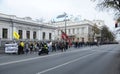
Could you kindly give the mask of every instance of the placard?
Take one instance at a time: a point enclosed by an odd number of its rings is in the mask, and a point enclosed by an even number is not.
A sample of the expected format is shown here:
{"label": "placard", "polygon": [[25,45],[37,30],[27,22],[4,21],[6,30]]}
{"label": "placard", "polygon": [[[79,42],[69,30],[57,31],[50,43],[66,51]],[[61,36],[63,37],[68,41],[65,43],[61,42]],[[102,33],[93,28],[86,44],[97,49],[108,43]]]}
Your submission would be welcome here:
{"label": "placard", "polygon": [[5,53],[18,53],[18,47],[17,43],[13,43],[15,44],[5,44]]}

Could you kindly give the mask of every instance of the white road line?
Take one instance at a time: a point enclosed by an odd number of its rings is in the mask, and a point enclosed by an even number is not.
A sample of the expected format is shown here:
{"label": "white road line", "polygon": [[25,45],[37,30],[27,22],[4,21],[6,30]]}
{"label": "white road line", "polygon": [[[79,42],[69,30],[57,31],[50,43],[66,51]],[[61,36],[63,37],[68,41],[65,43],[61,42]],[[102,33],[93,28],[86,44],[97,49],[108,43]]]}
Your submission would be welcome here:
{"label": "white road line", "polygon": [[82,50],[77,50],[65,52],[57,53],[49,55],[44,56],[40,56],[31,58],[25,59],[14,61],[2,63],[0,63],[0,66],[11,64],[22,62],[33,60],[42,58],[47,57],[58,55],[66,53],[71,53],[81,51],[85,50],[84,49]]}
{"label": "white road line", "polygon": [[104,52],[115,53],[120,53],[117,51],[113,51],[101,50],[91,50],[93,51],[100,52]]}
{"label": "white road line", "polygon": [[48,69],[42,71],[35,74],[42,74],[55,69],[61,67],[72,63],[82,59],[92,55],[96,53],[91,53],[93,54],[89,54],[76,59],[65,63],[59,65]]}
{"label": "white road line", "polygon": [[40,56],[31,58],[25,59],[14,61],[4,63],[0,63],[0,66],[5,65],[16,63],[28,61],[38,59],[46,57],[52,56],[60,54],[61,54],[63,53],[58,53],[56,54],[48,55],[44,56]]}

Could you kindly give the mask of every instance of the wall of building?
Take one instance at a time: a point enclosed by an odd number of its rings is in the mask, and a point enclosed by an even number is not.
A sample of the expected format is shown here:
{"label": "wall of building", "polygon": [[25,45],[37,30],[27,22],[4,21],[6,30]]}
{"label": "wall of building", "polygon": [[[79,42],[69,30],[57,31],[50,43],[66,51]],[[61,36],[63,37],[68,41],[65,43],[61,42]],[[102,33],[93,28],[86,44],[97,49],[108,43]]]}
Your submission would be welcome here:
{"label": "wall of building", "polygon": [[[38,23],[38,24],[37,26],[35,22],[35,25],[34,22],[30,23],[32,22],[27,23],[24,19],[24,21],[20,21],[16,19],[12,19],[12,22],[11,20],[10,22],[11,19],[9,18],[5,18],[4,20],[0,19],[0,37],[2,41],[7,40],[13,40],[14,39],[13,34],[13,32],[17,32],[17,34],[19,30],[22,30],[22,39],[19,40],[33,40],[33,33],[35,30],[36,34],[36,39],[35,40],[42,40],[41,41],[43,40],[42,35],[44,31],[46,35],[44,40],[50,40],[49,38],[49,34],[50,32],[52,36],[51,36],[53,41],[54,37],[54,27],[44,26],[44,24],[42,24],[42,25]],[[2,29],[3,31],[3,28],[6,28],[8,31],[7,36],[9,36],[5,39],[2,37],[3,33]],[[30,31],[30,39],[27,39],[26,35],[26,31]]]}
{"label": "wall of building", "polygon": [[[84,22],[84,24],[80,23],[75,23],[75,25],[72,21],[72,23],[69,27],[69,25],[66,26],[66,34],[70,37],[72,41],[83,41],[84,38],[84,42],[90,41],[89,38],[90,38],[90,34],[92,34],[91,31],[93,30],[90,30],[92,26],[91,24],[87,23]],[[65,32],[65,27],[63,26],[64,27],[60,27],[55,31],[56,37],[55,35],[56,39],[59,39],[60,41],[61,37],[61,30]],[[61,21],[60,23],[62,24]],[[69,22],[69,24],[70,24],[70,23]],[[59,25],[60,25],[60,24],[59,23]]]}
{"label": "wall of building", "polygon": [[[61,37],[61,30],[65,31],[65,21],[63,21],[50,24],[52,23],[49,23],[41,24],[37,22],[33,21],[31,20],[33,19],[26,20],[28,19],[22,19],[15,16],[12,16],[0,14],[0,18],[2,18],[1,17],[5,19],[3,20],[0,19],[0,34],[0,38],[2,38],[2,40],[12,40],[13,38],[13,33],[11,32],[18,32],[18,30],[22,30],[23,32],[22,36],[23,34],[22,40],[26,40],[27,39],[26,36],[26,31],[30,31],[30,39],[28,40],[34,40],[33,37],[33,32],[35,31],[37,34],[36,40],[43,40],[43,36],[43,32],[45,32],[45,38],[44,40],[50,40],[49,37],[49,33],[53,34],[52,35],[52,40],[57,40],[59,39],[60,41]],[[92,33],[93,35],[91,28],[92,30],[92,26],[96,23],[98,24],[100,23],[100,25],[104,24],[104,22],[102,21],[96,20],[98,21],[94,21],[82,20],[84,21],[76,22],[70,21],[66,21],[66,32],[68,36],[74,36],[75,38],[74,42],[75,41],[79,39],[79,41],[82,41],[83,37],[85,42],[87,41],[90,41],[92,38]],[[8,30],[8,37],[7,39],[3,39],[2,36],[2,30],[3,28],[7,28]],[[52,27],[48,26],[50,25],[54,25]],[[56,29],[55,31],[55,27],[59,27]],[[101,23],[99,22],[103,22]]]}

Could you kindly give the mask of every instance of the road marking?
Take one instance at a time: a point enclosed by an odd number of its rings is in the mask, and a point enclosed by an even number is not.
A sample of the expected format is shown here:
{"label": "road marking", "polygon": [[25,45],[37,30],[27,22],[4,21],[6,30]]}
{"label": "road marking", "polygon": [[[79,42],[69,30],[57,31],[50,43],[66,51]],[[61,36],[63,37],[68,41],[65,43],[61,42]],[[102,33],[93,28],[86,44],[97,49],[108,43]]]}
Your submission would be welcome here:
{"label": "road marking", "polygon": [[[0,63],[0,66],[12,64],[22,62],[33,60],[43,58],[53,56],[63,54],[68,53],[72,53],[80,51],[84,51],[92,49],[90,48],[82,48],[84,49],[70,51],[65,52],[61,52],[49,55],[44,56],[40,56],[31,58],[25,59],[14,61],[2,63]],[[90,50],[93,51],[95,50]],[[95,48],[94,46],[93,48]]]}
{"label": "road marking", "polygon": [[115,53],[120,53],[117,51],[112,51],[100,50],[91,50],[93,51],[100,52],[104,52]]}
{"label": "road marking", "polygon": [[59,65],[48,69],[42,71],[35,74],[42,74],[55,69],[69,64],[77,61],[87,57],[92,55],[97,53],[92,53],[87,55],[86,55],[76,59],[65,63]]}
{"label": "road marking", "polygon": [[53,56],[63,54],[67,53],[71,53],[80,51],[84,51],[84,49],[82,50],[77,50],[65,52],[62,52],[49,55],[44,56],[40,56],[31,58],[25,59],[14,61],[2,63],[0,63],[0,66],[12,64],[22,62],[33,60],[43,58]]}

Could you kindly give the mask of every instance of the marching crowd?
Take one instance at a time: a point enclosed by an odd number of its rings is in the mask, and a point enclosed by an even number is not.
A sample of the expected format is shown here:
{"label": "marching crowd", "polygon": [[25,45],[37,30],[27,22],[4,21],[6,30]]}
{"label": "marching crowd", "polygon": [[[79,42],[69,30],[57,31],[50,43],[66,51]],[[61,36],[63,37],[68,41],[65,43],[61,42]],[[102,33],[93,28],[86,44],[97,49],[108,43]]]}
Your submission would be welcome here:
{"label": "marching crowd", "polygon": [[56,51],[54,52],[59,51],[63,51],[61,52],[65,51],[71,47],[80,48],[81,47],[90,46],[97,45],[98,47],[98,43],[96,42],[73,42],[71,43],[63,41],[57,41],[51,42],[53,41],[45,42],[25,42],[21,41],[20,43],[19,41],[18,48],[18,55],[26,53],[26,54],[29,53],[37,53],[39,50],[40,49],[44,48],[45,49],[49,51],[47,52],[51,52]]}
{"label": "marching crowd", "polygon": [[40,49],[45,47],[43,46],[47,46],[44,48],[48,48],[46,49],[50,52],[61,50],[62,52],[67,50],[70,46],[68,43],[69,42],[23,42],[21,41],[18,45],[18,54],[31,53],[39,52],[37,51]]}

